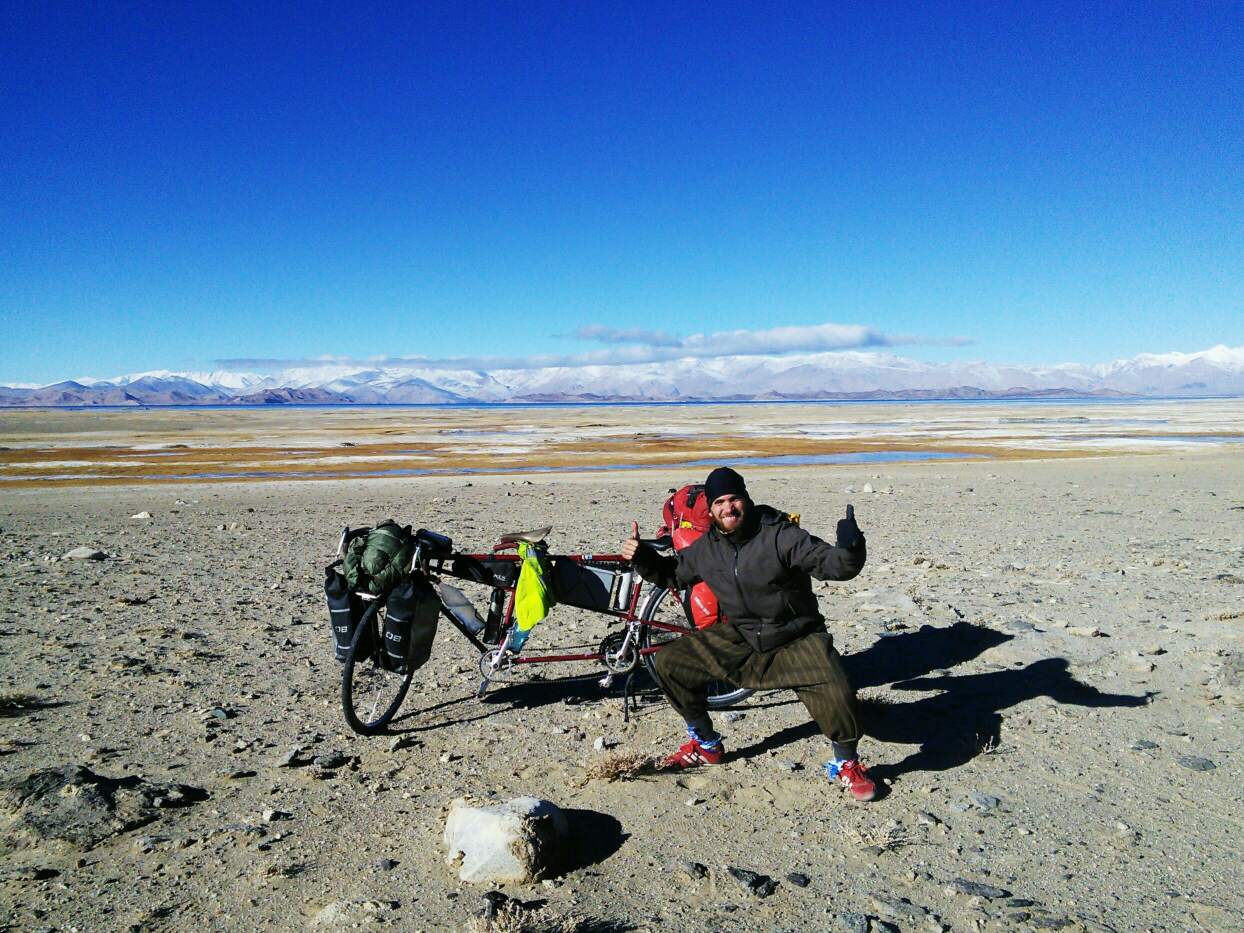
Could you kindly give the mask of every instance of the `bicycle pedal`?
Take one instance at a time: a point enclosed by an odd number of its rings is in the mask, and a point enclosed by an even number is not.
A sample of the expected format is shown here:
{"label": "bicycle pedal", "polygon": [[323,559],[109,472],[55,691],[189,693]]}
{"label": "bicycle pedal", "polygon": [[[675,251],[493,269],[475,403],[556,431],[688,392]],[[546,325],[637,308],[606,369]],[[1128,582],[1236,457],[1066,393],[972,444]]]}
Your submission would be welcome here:
{"label": "bicycle pedal", "polygon": [[598,680],[598,685],[603,689],[609,689],[613,684],[614,676],[611,672]]}

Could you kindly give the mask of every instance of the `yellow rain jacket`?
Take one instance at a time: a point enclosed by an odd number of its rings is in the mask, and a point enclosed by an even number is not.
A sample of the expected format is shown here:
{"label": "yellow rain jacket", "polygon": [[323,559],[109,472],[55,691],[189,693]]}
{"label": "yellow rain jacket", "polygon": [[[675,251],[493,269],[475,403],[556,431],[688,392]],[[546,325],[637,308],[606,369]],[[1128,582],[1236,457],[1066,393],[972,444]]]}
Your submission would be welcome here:
{"label": "yellow rain jacket", "polygon": [[534,626],[546,617],[555,602],[549,583],[549,564],[542,551],[529,543],[520,541],[517,545],[518,553],[522,560],[515,596],[515,629],[509,641],[509,649],[516,651],[520,649]]}

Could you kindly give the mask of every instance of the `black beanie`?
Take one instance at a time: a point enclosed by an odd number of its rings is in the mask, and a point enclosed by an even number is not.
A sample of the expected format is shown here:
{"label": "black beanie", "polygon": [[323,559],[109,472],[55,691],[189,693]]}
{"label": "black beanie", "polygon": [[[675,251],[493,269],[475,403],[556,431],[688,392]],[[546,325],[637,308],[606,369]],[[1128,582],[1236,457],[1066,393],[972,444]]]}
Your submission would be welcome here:
{"label": "black beanie", "polygon": [[739,473],[728,467],[720,467],[715,469],[709,474],[705,484],[705,497],[710,506],[717,498],[727,495],[735,495],[745,498],[749,498],[743,477]]}

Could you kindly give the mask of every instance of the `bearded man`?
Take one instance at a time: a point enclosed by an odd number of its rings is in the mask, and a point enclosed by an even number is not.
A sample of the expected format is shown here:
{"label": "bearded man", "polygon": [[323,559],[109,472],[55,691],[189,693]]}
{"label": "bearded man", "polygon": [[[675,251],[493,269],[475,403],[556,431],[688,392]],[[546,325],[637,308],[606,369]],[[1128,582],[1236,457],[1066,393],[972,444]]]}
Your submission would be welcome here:
{"label": "bearded man", "polygon": [[646,580],[664,588],[682,589],[703,581],[714,591],[723,620],[677,639],[653,656],[659,683],[670,703],[685,719],[689,740],[665,761],[670,768],[684,768],[720,764],[725,754],[724,742],[707,713],[707,685],[718,679],[752,689],[792,688],[831,743],[833,757],[826,765],[827,776],[861,802],[873,800],[877,789],[857,755],[857,743],[861,737],[858,702],[820,611],[810,580],[848,580],[858,575],[866,560],[865,539],[848,504],[846,518],[838,522],[834,546],[806,532],[781,511],[751,502],[742,475],[726,466],[711,471],[704,486],[713,528],[676,555],[666,557],[639,540],[637,522],[620,552]]}

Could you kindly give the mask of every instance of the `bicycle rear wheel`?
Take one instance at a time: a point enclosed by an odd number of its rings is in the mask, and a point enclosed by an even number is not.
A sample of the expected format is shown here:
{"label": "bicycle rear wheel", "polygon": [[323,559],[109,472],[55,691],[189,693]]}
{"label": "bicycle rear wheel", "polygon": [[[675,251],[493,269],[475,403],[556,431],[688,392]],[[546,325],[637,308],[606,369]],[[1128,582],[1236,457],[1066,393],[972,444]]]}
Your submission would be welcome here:
{"label": "bicycle rear wheel", "polygon": [[342,679],[342,703],[345,720],[352,730],[361,735],[374,735],[382,732],[401,706],[412,682],[414,669],[407,661],[405,673],[390,670],[385,664],[383,643],[384,609],[381,605],[365,613],[356,629],[345,661]]}
{"label": "bicycle rear wheel", "polygon": [[[656,621],[680,628],[685,633],[695,632],[695,627],[688,617],[680,592],[673,590],[663,590],[653,589],[647,596],[640,614],[642,621]],[[750,697],[754,691],[748,688],[742,688],[724,680],[710,682],[707,701],[709,708],[714,709],[732,706]],[[682,635],[649,626],[642,626],[640,636],[640,648],[655,647],[668,643]],[[654,664],[656,652],[640,655],[653,680],[657,679]]]}

